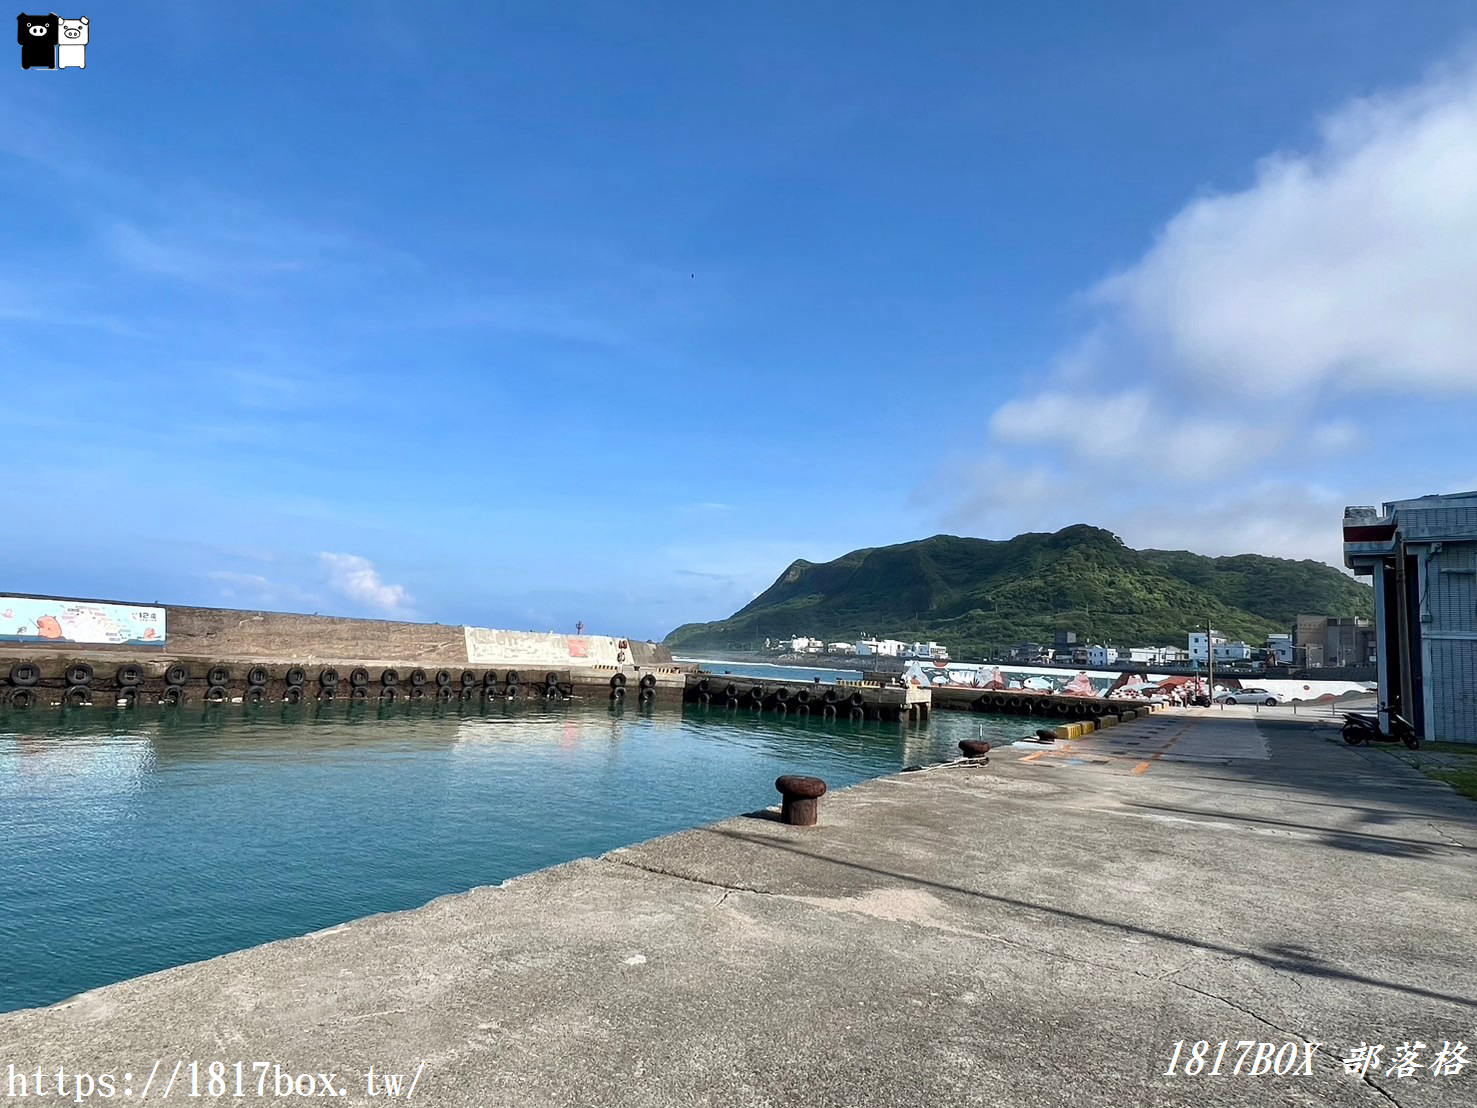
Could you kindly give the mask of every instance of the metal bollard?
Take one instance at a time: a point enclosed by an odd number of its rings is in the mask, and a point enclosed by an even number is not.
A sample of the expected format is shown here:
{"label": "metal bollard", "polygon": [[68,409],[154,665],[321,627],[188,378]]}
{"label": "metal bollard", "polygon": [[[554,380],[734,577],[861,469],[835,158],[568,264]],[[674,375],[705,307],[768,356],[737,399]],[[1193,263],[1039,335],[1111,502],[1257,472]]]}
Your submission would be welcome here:
{"label": "metal bollard", "polygon": [[782,796],[781,822],[796,826],[815,826],[818,821],[818,799],[828,790],[825,782],[819,778],[796,775],[783,775],[776,779],[775,786]]}
{"label": "metal bollard", "polygon": [[958,745],[965,757],[971,759],[983,759],[988,762],[987,755],[991,748],[989,741],[975,740],[962,740]]}

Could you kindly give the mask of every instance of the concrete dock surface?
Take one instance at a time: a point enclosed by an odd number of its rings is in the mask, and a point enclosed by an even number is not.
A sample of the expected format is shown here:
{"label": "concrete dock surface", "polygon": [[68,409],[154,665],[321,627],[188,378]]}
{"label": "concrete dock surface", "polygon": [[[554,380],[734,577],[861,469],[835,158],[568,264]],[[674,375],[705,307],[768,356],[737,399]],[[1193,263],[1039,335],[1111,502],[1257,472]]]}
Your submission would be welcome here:
{"label": "concrete dock surface", "polygon": [[[268,1079],[258,1096],[254,1061],[294,1074],[335,1074],[336,1103],[372,1104],[365,1073],[417,1075],[413,1099],[432,1105],[840,1106],[1037,1105],[1477,1105],[1477,806],[1378,750],[1346,748],[1331,727],[1210,710],[1160,713],[1080,741],[996,750],[989,766],[954,766],[898,775],[825,796],[817,829],[789,828],[760,813],[634,846],[487,888],[97,990],[53,1007],[0,1016],[0,1095],[9,1065],[17,1072],[112,1074],[119,1103],[127,1071],[134,1102],[156,1062],[149,1101],[178,1064],[224,1062],[232,1103],[298,1103]],[[1290,1074],[1230,1074],[1240,1042],[1322,1044]],[[1196,1041],[1231,1043],[1220,1075],[1164,1075],[1182,1039],[1181,1069]],[[1444,1042],[1460,1040],[1473,1060],[1457,1074],[1426,1069]],[[1360,1044],[1384,1046],[1378,1064],[1359,1076],[1341,1063]],[[1386,1073],[1405,1041],[1427,1045],[1413,1074]],[[236,1061],[245,1062],[246,1097],[232,1098]]]}

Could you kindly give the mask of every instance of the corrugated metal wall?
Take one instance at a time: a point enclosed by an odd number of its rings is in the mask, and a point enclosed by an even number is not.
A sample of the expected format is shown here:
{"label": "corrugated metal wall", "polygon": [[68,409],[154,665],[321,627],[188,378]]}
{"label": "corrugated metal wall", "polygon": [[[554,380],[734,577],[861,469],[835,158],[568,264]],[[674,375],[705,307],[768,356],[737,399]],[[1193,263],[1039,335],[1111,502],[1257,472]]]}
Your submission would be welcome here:
{"label": "corrugated metal wall", "polygon": [[[1427,619],[1422,627],[1429,644],[1431,664],[1432,716],[1428,733],[1435,738],[1451,741],[1477,741],[1477,638],[1454,637],[1477,635],[1477,543],[1446,542],[1440,552],[1430,556],[1427,569],[1426,594]],[[1469,527],[1477,528],[1477,511],[1473,511]]]}

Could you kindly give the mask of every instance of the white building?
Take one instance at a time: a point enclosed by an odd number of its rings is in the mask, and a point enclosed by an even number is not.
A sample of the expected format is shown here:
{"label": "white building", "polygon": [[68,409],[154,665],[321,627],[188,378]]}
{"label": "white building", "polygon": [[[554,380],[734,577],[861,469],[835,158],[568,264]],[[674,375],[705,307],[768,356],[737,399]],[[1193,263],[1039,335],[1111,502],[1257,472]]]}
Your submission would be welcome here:
{"label": "white building", "polygon": [[1243,641],[1215,643],[1213,648],[1215,660],[1221,662],[1229,662],[1250,660],[1252,653],[1251,647]]}
{"label": "white building", "polygon": [[928,642],[915,642],[907,646],[902,654],[906,658],[929,660],[947,660],[949,656],[948,650],[936,642],[930,641]]}
{"label": "white building", "polygon": [[1094,667],[1101,667],[1114,664],[1118,661],[1119,653],[1117,649],[1109,646],[1093,645],[1087,649],[1087,665]]}
{"label": "white building", "polygon": [[828,644],[828,652],[834,654],[853,654],[857,653],[857,649],[856,644],[849,642],[836,642]]}
{"label": "white building", "polygon": [[[1189,632],[1188,641],[1188,653],[1191,661],[1203,664],[1208,661],[1207,642],[1207,632]],[[1212,645],[1225,645],[1227,640],[1224,635],[1212,628],[1209,633]]]}
{"label": "white building", "polygon": [[788,645],[791,652],[800,653],[819,653],[825,646],[822,640],[803,636],[798,636],[789,641]]}
{"label": "white building", "polygon": [[1149,647],[1132,647],[1120,652],[1118,661],[1149,665],[1172,665],[1185,659],[1186,653],[1182,648],[1167,646],[1153,646]]}
{"label": "white building", "polygon": [[901,657],[906,644],[899,640],[887,639],[861,639],[856,644],[856,651],[859,656],[878,656]]}
{"label": "white building", "polygon": [[1274,634],[1268,636],[1265,648],[1270,658],[1278,664],[1285,665],[1292,665],[1295,657],[1293,639],[1290,634]]}

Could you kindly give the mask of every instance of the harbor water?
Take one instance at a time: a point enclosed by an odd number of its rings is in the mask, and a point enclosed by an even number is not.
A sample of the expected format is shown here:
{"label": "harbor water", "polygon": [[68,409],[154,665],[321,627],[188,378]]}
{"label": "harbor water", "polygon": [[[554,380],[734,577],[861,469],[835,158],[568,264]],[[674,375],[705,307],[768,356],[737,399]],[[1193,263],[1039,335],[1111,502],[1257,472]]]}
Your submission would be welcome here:
{"label": "harbor water", "polygon": [[962,738],[1014,739],[1024,734],[1020,719],[940,712],[926,725],[863,723],[700,707],[613,710],[603,702],[390,706],[339,702],[294,706],[188,705],[172,708],[0,711],[0,1011],[51,1003],[97,986],[375,913],[415,907],[434,898],[777,803],[773,778],[788,771],[815,774],[837,788],[918,764],[952,759]]}

